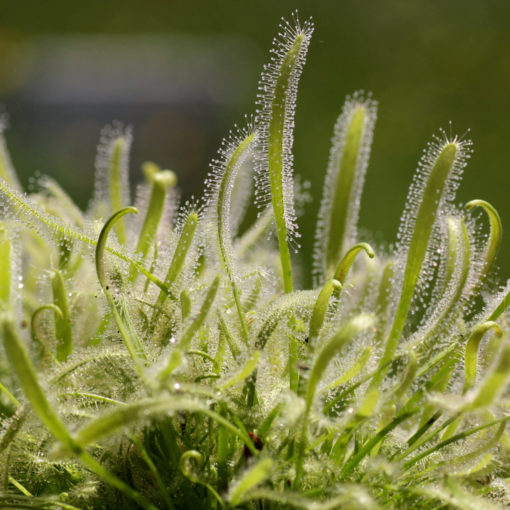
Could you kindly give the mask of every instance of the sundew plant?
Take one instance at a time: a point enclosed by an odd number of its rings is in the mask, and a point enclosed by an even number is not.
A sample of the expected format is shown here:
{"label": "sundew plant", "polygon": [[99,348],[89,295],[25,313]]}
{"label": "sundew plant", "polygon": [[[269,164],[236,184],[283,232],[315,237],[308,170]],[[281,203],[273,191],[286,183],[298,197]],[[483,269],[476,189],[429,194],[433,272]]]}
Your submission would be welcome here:
{"label": "sundew plant", "polygon": [[[0,146],[0,508],[81,509],[360,509],[489,509],[510,507],[510,401],[507,381],[510,370],[510,325],[506,309],[510,301],[510,285],[498,288],[490,276],[503,232],[499,215],[489,203],[480,199],[456,205],[455,194],[471,152],[471,141],[441,131],[426,147],[411,184],[395,245],[370,245],[358,234],[357,223],[378,103],[360,91],[348,97],[336,123],[314,240],[299,239],[298,220],[302,191],[294,183],[292,145],[298,84],[314,28],[310,21],[301,24],[295,15],[291,22],[283,21],[260,80],[255,115],[226,136],[206,178],[203,198],[179,204],[176,173],[149,162],[143,166],[144,178],[132,205],[128,174],[131,131],[116,122],[102,132],[96,163],[96,190],[86,212],[81,211],[52,178],[42,177],[31,195],[21,189],[2,138]],[[302,290],[292,255],[300,244],[314,243],[313,289]],[[241,230],[241,222],[253,189],[261,212],[251,227]]]}

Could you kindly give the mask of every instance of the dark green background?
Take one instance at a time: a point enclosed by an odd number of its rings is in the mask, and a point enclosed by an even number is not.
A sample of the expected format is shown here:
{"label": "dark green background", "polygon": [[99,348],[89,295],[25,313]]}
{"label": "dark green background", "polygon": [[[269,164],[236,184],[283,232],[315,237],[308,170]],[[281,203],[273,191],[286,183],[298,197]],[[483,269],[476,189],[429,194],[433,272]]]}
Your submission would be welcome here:
{"label": "dark green background", "polygon": [[[62,114],[73,126],[74,141],[69,136],[64,143],[33,130],[49,131],[52,127],[52,110],[44,111],[45,122],[30,123],[29,109],[13,90],[2,90],[2,83],[9,72],[8,52],[13,43],[41,34],[64,34],[87,33],[118,34],[152,33],[196,35],[202,39],[220,34],[237,35],[249,48],[243,72],[251,84],[220,111],[200,112],[200,105],[182,105],[173,124],[176,131],[188,122],[201,124],[193,136],[172,146],[172,130],[142,130],[133,148],[134,166],[151,157],[180,173],[185,195],[200,193],[201,180],[223,134],[245,112],[253,112],[257,79],[281,16],[287,16],[297,7],[302,18],[313,16],[316,28],[299,91],[295,139],[295,171],[311,181],[315,200],[301,221],[304,244],[310,246],[332,129],[345,95],[363,87],[381,103],[362,205],[360,224],[381,239],[394,241],[408,186],[423,148],[433,133],[453,122],[453,132],[463,134],[469,127],[475,150],[459,192],[460,202],[483,197],[499,209],[504,224],[510,228],[510,204],[508,199],[510,160],[510,1],[467,1],[356,0],[342,1],[179,1],[31,2],[0,0],[0,100],[11,114],[11,128],[7,135],[14,158],[25,182],[34,169],[59,177],[83,206],[92,187],[92,176],[82,169],[93,169],[94,147],[73,120],[73,111]],[[498,261],[505,277],[510,275],[510,236],[504,235],[504,245]],[[130,110],[111,108],[101,112],[130,123]]]}

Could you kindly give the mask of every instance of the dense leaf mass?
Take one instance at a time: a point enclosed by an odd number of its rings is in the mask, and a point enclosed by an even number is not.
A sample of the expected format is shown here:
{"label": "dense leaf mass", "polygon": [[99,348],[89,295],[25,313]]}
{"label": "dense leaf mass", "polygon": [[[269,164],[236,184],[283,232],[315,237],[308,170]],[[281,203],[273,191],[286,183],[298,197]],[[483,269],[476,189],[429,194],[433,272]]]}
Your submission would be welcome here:
{"label": "dense leaf mass", "polygon": [[[96,193],[84,213],[51,178],[41,178],[37,192],[26,195],[17,179],[2,136],[6,121],[0,121],[0,508],[102,509],[275,509],[292,508],[486,509],[510,507],[510,404],[507,381],[510,370],[510,346],[507,307],[510,302],[510,285],[498,290],[487,283],[501,241],[501,221],[493,206],[482,200],[472,200],[464,209],[455,203],[455,193],[471,150],[469,141],[442,133],[426,148],[412,183],[395,246],[371,246],[358,233],[357,220],[376,116],[376,102],[361,92],[348,98],[335,126],[315,242],[315,289],[301,289],[288,246],[298,236],[292,146],[297,87],[314,26],[284,21],[261,80],[257,115],[244,127],[234,129],[223,143],[206,181],[203,200],[179,204],[175,174],[152,163],[144,164],[145,181],[136,192],[135,208],[128,187],[130,131],[117,123],[103,130],[97,158]],[[251,228],[240,230],[243,214],[252,198],[253,179],[261,213]]]}

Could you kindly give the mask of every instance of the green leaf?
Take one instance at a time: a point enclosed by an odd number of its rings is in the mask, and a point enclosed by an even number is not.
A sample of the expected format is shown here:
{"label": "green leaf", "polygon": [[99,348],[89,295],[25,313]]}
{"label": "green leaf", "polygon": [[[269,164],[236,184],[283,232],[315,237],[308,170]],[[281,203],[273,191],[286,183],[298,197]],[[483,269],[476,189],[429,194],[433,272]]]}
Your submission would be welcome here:
{"label": "green leaf", "polygon": [[56,413],[46,397],[40,385],[34,368],[27,354],[26,350],[13,325],[12,319],[3,316],[1,321],[4,341],[4,346],[10,363],[18,378],[22,388],[28,400],[39,418],[53,435],[67,448],[71,451],[77,452],[76,444],[72,439],[67,429]]}
{"label": "green leaf", "polygon": [[259,360],[260,355],[260,351],[254,351],[251,356],[240,370],[226,381],[219,385],[219,389],[223,390],[240,383],[250,376],[256,368]]}
{"label": "green leaf", "polygon": [[464,439],[476,433],[498,424],[505,423],[510,420],[510,416],[506,416],[501,418],[493,420],[487,423],[472,428],[466,431],[464,431],[446,439],[422,452],[418,455],[410,459],[403,464],[403,469],[406,470],[424,458],[441,449],[448,445]]}
{"label": "green leaf", "polygon": [[[32,230],[38,234],[43,230],[49,231],[53,240],[55,235],[60,239],[75,239],[91,246],[97,246],[97,241],[86,233],[74,228],[68,224],[62,222],[57,218],[40,209],[31,199],[15,190],[4,181],[0,180],[0,194],[12,210],[17,221],[21,220]],[[106,245],[105,249],[110,253],[134,266],[161,289],[163,292],[168,293],[168,287],[155,276],[144,268],[138,262],[121,251]]]}
{"label": "green leaf", "polygon": [[345,282],[350,269],[356,257],[360,252],[364,251],[369,258],[374,258],[375,254],[371,246],[367,243],[362,242],[355,245],[348,250],[336,268],[334,272],[334,278],[340,282],[343,285]]}
{"label": "green leaf", "polygon": [[[152,186],[151,194],[143,224],[138,239],[136,249],[136,253],[141,255],[142,259],[145,259],[151,247],[155,242],[158,228],[163,212],[167,190],[174,187],[177,182],[177,178],[174,172],[167,170],[162,170],[155,173],[148,172]],[[135,267],[131,267],[130,280],[134,280],[138,273]]]}
{"label": "green leaf", "polygon": [[451,216],[447,221],[448,243],[448,254],[444,281],[439,301],[435,307],[429,320],[417,333],[418,338],[416,342],[412,342],[415,349],[418,343],[422,344],[422,350],[426,351],[435,340],[438,334],[448,329],[452,323],[463,311],[471,266],[471,251],[470,242],[466,225],[463,219]]}
{"label": "green leaf", "polygon": [[266,318],[259,330],[255,344],[255,349],[263,350],[267,342],[282,319],[298,311],[305,311],[312,308],[316,301],[317,292],[313,291],[296,291],[291,294],[280,297],[270,308],[265,315]]}
{"label": "green leaf", "polygon": [[352,379],[358,375],[364,367],[370,358],[373,351],[372,347],[367,346],[353,365],[339,378],[325,388],[324,391],[328,391],[340,385],[344,384]]}
{"label": "green leaf", "polygon": [[63,316],[61,309],[57,305],[51,304],[46,304],[48,305],[43,305],[36,309],[32,315],[31,322],[31,329],[32,335],[35,341],[42,345],[45,350],[55,363],[57,366],[60,365],[60,361],[55,356],[44,338],[39,322],[39,318],[41,313],[46,310],[52,310],[56,319],[62,320]]}
{"label": "green leaf", "polygon": [[55,311],[55,328],[57,344],[56,355],[58,362],[65,362],[73,350],[73,340],[72,329],[66,290],[62,274],[59,270],[55,270],[51,276],[51,281],[54,305],[60,310],[60,314]]}
{"label": "green leaf", "polygon": [[203,457],[197,450],[188,450],[181,455],[179,462],[179,466],[184,476],[186,477],[194,483],[201,484],[205,486],[213,495],[219,504],[223,507],[226,506],[218,493],[209,483],[205,482],[201,476],[197,473],[195,473],[192,464],[199,465],[203,464]]}
{"label": "green leaf", "polygon": [[206,404],[194,398],[185,396],[173,395],[154,398],[139,399],[135,402],[111,409],[97,418],[91,420],[74,434],[76,443],[83,447],[98,441],[115,433],[119,430],[132,425],[140,421],[145,421],[158,414],[166,414],[172,411],[181,411],[201,413],[211,418],[232,432],[242,440],[255,456],[257,453],[250,438],[246,432],[234,426],[227,420],[217,413],[209,409]]}
{"label": "green leaf", "polygon": [[[128,160],[132,137],[130,128],[125,129],[120,123],[116,122],[105,127],[102,131],[96,159],[96,193],[95,204],[97,217],[109,216],[115,212],[127,206],[130,202],[129,191]],[[127,238],[126,228],[123,221],[119,221],[115,226],[117,237],[121,245],[125,245]]]}
{"label": "green leaf", "polygon": [[204,323],[212,306],[221,281],[220,275],[217,275],[208,290],[199,312],[185,331],[182,336],[179,342],[179,347],[184,351],[188,349],[193,339],[198,331]]}
{"label": "green leaf", "polygon": [[503,336],[503,331],[497,323],[490,321],[488,321],[474,328],[469,339],[466,344],[464,361],[465,371],[464,393],[472,388],[473,388],[476,382],[477,366],[477,360],[478,348],[481,340],[485,333],[492,329],[494,330],[495,334],[499,337]]}
{"label": "green leaf", "polygon": [[326,282],[326,283],[320,292],[314,307],[310,321],[309,330],[309,344],[314,345],[315,341],[318,336],[324,320],[328,307],[331,296],[335,291],[340,292],[342,285],[338,280],[333,279]]}
{"label": "green leaf", "polygon": [[223,265],[230,281],[245,343],[249,343],[249,333],[240,299],[240,292],[237,280],[238,276],[235,270],[233,256],[231,218],[232,210],[232,195],[239,170],[248,157],[253,153],[254,147],[257,142],[257,134],[249,127],[245,130],[240,130],[236,136],[232,136],[223,143],[220,152],[221,159],[213,164],[213,171],[208,180],[211,196],[210,200],[217,229],[217,240]]}
{"label": "green leaf", "polygon": [[218,310],[219,325],[220,333],[227,343],[229,347],[231,353],[234,360],[239,356],[240,350],[236,340],[232,334],[223,315]]}
{"label": "green leaf", "polygon": [[239,259],[247,255],[258,243],[262,243],[265,239],[264,238],[268,233],[274,221],[274,217],[272,207],[269,206],[262,212],[256,221],[235,243],[235,254]]}
{"label": "green leaf", "polygon": [[359,213],[362,188],[368,162],[373,133],[377,112],[377,103],[369,97],[365,97],[360,93],[355,93],[352,97],[348,97],[335,126],[321,205],[319,212],[314,253],[314,271],[320,280],[333,277],[334,271],[347,246],[356,242],[356,230]]}
{"label": "green leaf", "polygon": [[273,462],[271,458],[266,458],[259,461],[248,470],[235,484],[228,495],[228,499],[233,508],[242,503],[245,496],[249,491],[261,483],[269,477],[273,469]]}
{"label": "green leaf", "polygon": [[[174,284],[186,261],[186,258],[192,244],[197,226],[198,222],[198,214],[193,211],[188,214],[179,237],[164,283],[165,287],[171,291]],[[156,304],[157,307],[161,307],[164,303],[168,295],[168,293],[163,290],[160,291]],[[152,319],[153,325],[159,314],[156,314]]]}
{"label": "green leaf", "polygon": [[[456,139],[446,140],[436,145],[432,144],[422,160],[416,183],[411,189],[408,208],[405,212],[401,228],[400,235],[406,262],[403,272],[400,295],[391,330],[387,339],[384,353],[380,361],[380,367],[384,366],[391,360],[401,338],[408,314],[410,310],[413,296],[420,276],[434,226],[437,221],[438,215],[451,197],[468,155],[469,142],[461,142]],[[372,380],[370,390],[379,386],[387,370],[381,370]]]}
{"label": "green leaf", "polygon": [[258,193],[262,200],[267,192],[267,175],[269,179],[269,188],[276,226],[285,293],[291,292],[293,288],[292,270],[289,246],[289,242],[295,234],[296,228],[293,198],[292,163],[293,122],[298,84],[313,30],[313,25],[309,20],[301,26],[296,18],[293,25],[284,20],[280,27],[280,39],[275,39],[273,49],[274,56],[262,76],[259,86],[260,93],[258,103],[261,109],[257,118],[257,124],[260,131],[262,154],[257,169],[259,177]]}
{"label": "green leaf", "polygon": [[298,446],[298,453],[296,457],[296,474],[294,482],[294,487],[299,487],[303,471],[304,454],[307,441],[307,431],[310,412],[318,385],[327,367],[333,358],[342,351],[344,345],[373,324],[374,320],[373,317],[366,314],[362,314],[355,317],[345,324],[321,349],[315,360],[307,383],[305,401],[305,412],[302,422],[300,438]]}
{"label": "green leaf", "polygon": [[490,370],[487,375],[481,383],[472,401],[468,406],[468,409],[477,409],[475,408],[490,406],[504,387],[510,374],[510,344],[506,343],[503,347],[498,359]]}
{"label": "green leaf", "polygon": [[376,446],[393,430],[403,422],[413,415],[417,411],[413,411],[400,414],[370,439],[352,456],[342,469],[342,474],[347,477],[355,468],[369,453]]}
{"label": "green leaf", "polygon": [[6,309],[10,306],[11,288],[11,242],[7,228],[0,222],[0,309]]}
{"label": "green leaf", "polygon": [[335,334],[322,348],[316,358],[309,377],[306,394],[306,408],[310,410],[317,387],[321,379],[324,372],[331,361],[343,348],[345,344],[373,324],[374,320],[373,316],[366,314],[360,314],[352,319]]}
{"label": "green leaf", "polygon": [[483,256],[484,259],[478,282],[474,286],[471,293],[475,293],[483,283],[487,277],[493,265],[500,247],[502,236],[502,223],[499,215],[496,209],[489,203],[483,200],[473,200],[467,203],[465,208],[469,211],[476,207],[481,207],[488,215],[490,226],[489,236]]}
{"label": "green leaf", "polygon": [[0,116],[0,178],[6,181],[17,190],[21,189],[16,173],[13,168],[5,140],[4,133],[7,126],[7,119],[5,113]]}
{"label": "green leaf", "polygon": [[133,213],[137,214],[139,212],[133,207],[127,207],[113,214],[107,221],[102,229],[97,242],[96,251],[96,268],[97,276],[111,309],[114,318],[123,340],[136,366],[139,373],[143,378],[143,366],[148,363],[148,359],[145,353],[140,339],[131,320],[125,300],[120,296],[113,297],[106,274],[104,258],[104,252],[108,235],[115,223],[126,214]]}

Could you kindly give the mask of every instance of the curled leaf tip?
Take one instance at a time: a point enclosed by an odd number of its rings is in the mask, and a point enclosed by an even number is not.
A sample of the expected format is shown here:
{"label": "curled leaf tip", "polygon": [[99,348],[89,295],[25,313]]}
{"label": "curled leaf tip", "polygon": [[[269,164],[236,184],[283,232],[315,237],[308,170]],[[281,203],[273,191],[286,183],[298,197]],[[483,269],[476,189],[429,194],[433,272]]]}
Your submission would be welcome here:
{"label": "curled leaf tip", "polygon": [[334,279],[343,284],[345,283],[347,276],[352,265],[357,255],[362,251],[366,253],[369,258],[374,258],[375,254],[374,250],[372,248],[368,243],[363,242],[355,245],[349,249],[337,267],[334,273]]}

